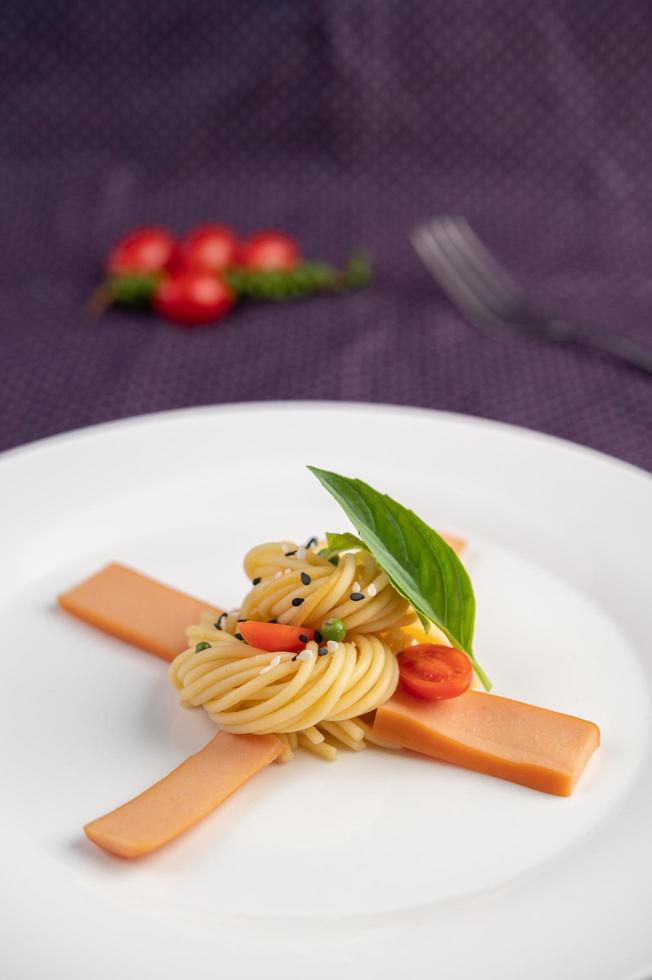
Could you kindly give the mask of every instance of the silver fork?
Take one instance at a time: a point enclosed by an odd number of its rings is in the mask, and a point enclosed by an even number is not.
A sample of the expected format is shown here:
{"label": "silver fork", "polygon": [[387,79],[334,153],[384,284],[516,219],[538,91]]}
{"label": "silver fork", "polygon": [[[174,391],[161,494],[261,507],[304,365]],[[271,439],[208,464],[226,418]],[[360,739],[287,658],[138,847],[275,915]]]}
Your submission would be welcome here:
{"label": "silver fork", "polygon": [[486,332],[508,331],[561,343],[577,344],[609,355],[652,375],[652,349],[613,332],[576,325],[548,314],[534,304],[480,240],[463,217],[442,216],[415,229],[410,236],[413,246],[442,289],[470,322]]}

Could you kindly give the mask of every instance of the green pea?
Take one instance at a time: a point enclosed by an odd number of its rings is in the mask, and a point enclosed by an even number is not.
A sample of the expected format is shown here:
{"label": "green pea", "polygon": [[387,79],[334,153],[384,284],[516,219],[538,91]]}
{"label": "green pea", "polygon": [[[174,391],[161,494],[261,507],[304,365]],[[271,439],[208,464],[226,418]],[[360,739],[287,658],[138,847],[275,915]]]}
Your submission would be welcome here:
{"label": "green pea", "polygon": [[340,619],[332,618],[325,621],[321,626],[320,630],[325,640],[332,640],[338,642],[342,642],[346,635],[346,629],[343,622]]}
{"label": "green pea", "polygon": [[210,643],[206,642],[200,642],[196,645],[195,650],[195,652],[198,653],[210,647]]}

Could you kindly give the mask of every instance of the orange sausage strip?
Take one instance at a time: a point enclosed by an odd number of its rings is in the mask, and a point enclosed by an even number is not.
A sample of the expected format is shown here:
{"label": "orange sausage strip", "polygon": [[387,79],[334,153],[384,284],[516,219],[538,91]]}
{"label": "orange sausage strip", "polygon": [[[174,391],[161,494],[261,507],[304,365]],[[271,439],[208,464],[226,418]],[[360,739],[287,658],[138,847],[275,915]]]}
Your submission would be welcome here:
{"label": "orange sausage strip", "polygon": [[466,540],[457,536],[446,533],[440,532],[441,535],[447,543],[458,556],[463,552],[466,546]]}
{"label": "orange sausage strip", "polygon": [[192,756],[161,780],[132,800],[85,826],[84,830],[89,839],[108,852],[126,858],[134,858],[150,853],[178,836],[197,823],[250,778],[274,760],[283,750],[282,742],[273,735],[236,735],[220,732],[199,752]]}
{"label": "orange sausage strip", "polygon": [[199,621],[201,614],[209,609],[217,616],[220,612],[212,605],[173,589],[153,579],[120,564],[110,564],[75,587],[59,596],[59,604],[63,609],[100,630],[168,661],[173,660],[187,645],[185,631],[188,626]]}
{"label": "orange sausage strip", "polygon": [[377,710],[373,731],[380,739],[450,763],[560,796],[570,795],[588,760],[600,743],[600,730],[592,722],[513,700],[471,690],[455,699],[429,702],[412,697],[399,687],[391,700]]}

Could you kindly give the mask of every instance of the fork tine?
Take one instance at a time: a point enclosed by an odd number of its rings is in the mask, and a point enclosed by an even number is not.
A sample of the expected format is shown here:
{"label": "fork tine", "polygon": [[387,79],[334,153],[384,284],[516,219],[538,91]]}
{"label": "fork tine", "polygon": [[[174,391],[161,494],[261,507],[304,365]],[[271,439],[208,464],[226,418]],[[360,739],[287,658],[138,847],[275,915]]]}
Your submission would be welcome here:
{"label": "fork tine", "polygon": [[437,220],[434,233],[451,262],[464,280],[467,289],[474,293],[477,302],[488,310],[505,325],[511,324],[517,312],[522,312],[527,305],[525,297],[508,275],[498,264],[474,234],[468,225],[464,229],[462,219],[446,218]]}
{"label": "fork tine", "polygon": [[414,230],[411,235],[412,244],[426,266],[453,302],[470,321],[480,328],[492,327],[511,328],[534,337],[562,343],[573,343],[608,355],[652,375],[652,351],[619,334],[593,328],[577,326],[551,315],[532,304],[506,271],[476,236],[465,220],[443,217]]}
{"label": "fork tine", "polygon": [[411,239],[413,246],[425,265],[432,274],[443,290],[456,305],[466,305],[466,292],[464,285],[455,268],[450,265],[436,235],[431,228],[423,226],[412,232]]}
{"label": "fork tine", "polygon": [[486,288],[504,303],[512,305],[516,302],[523,304],[527,302],[524,292],[511,277],[508,272],[482,242],[464,218],[447,219],[446,230],[451,241]]}
{"label": "fork tine", "polygon": [[422,226],[412,233],[411,242],[424,263],[450,298],[473,323],[482,327],[486,325],[503,327],[504,323],[484,301],[483,295],[479,293],[468,280],[465,274],[465,264],[456,259],[445,246],[449,237],[442,233],[442,228],[430,226]]}

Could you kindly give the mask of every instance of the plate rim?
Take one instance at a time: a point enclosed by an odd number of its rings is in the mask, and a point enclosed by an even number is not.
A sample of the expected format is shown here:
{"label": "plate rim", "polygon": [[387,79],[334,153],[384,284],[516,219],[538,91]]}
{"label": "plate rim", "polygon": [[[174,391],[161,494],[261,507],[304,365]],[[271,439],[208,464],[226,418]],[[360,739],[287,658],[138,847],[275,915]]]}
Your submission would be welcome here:
{"label": "plate rim", "polygon": [[192,415],[216,415],[235,411],[247,414],[260,410],[267,412],[295,410],[306,411],[332,411],[341,412],[354,411],[371,412],[377,410],[406,415],[437,418],[441,421],[449,420],[463,426],[484,428],[496,432],[507,432],[522,438],[535,438],[550,445],[619,469],[625,469],[635,476],[643,477],[652,482],[652,472],[628,461],[570,439],[523,425],[482,416],[427,407],[384,402],[312,399],[293,400],[289,399],[262,399],[257,401],[241,401],[189,406],[141,413],[84,425],[35,439],[0,452],[0,464],[34,453],[53,448],[63,442],[72,442],[114,429],[144,426]]}
{"label": "plate rim", "polygon": [[[338,413],[384,411],[397,416],[409,417],[436,418],[439,423],[451,422],[467,429],[480,429],[536,443],[545,443],[552,449],[572,455],[578,464],[608,466],[611,471],[626,479],[642,478],[646,490],[652,489],[652,474],[635,465],[566,439],[513,424],[464,414],[411,406],[400,406],[379,402],[353,402],[310,400],[302,401],[274,401],[236,402],[214,405],[192,406],[160,412],[153,412],[97,423],[45,437],[0,453],[0,463],[10,464],[14,460],[26,459],[67,444],[82,443],[87,438],[121,429],[146,430],[150,426],[178,420],[196,415],[217,417],[235,412],[242,415],[263,411],[268,414],[272,412],[302,411],[319,412],[334,410]],[[523,881],[546,876],[545,869],[525,874]],[[480,904],[475,896],[462,903],[473,914],[474,906]],[[619,976],[630,978],[641,977],[640,973],[622,972]],[[652,949],[644,966],[652,969]]]}

